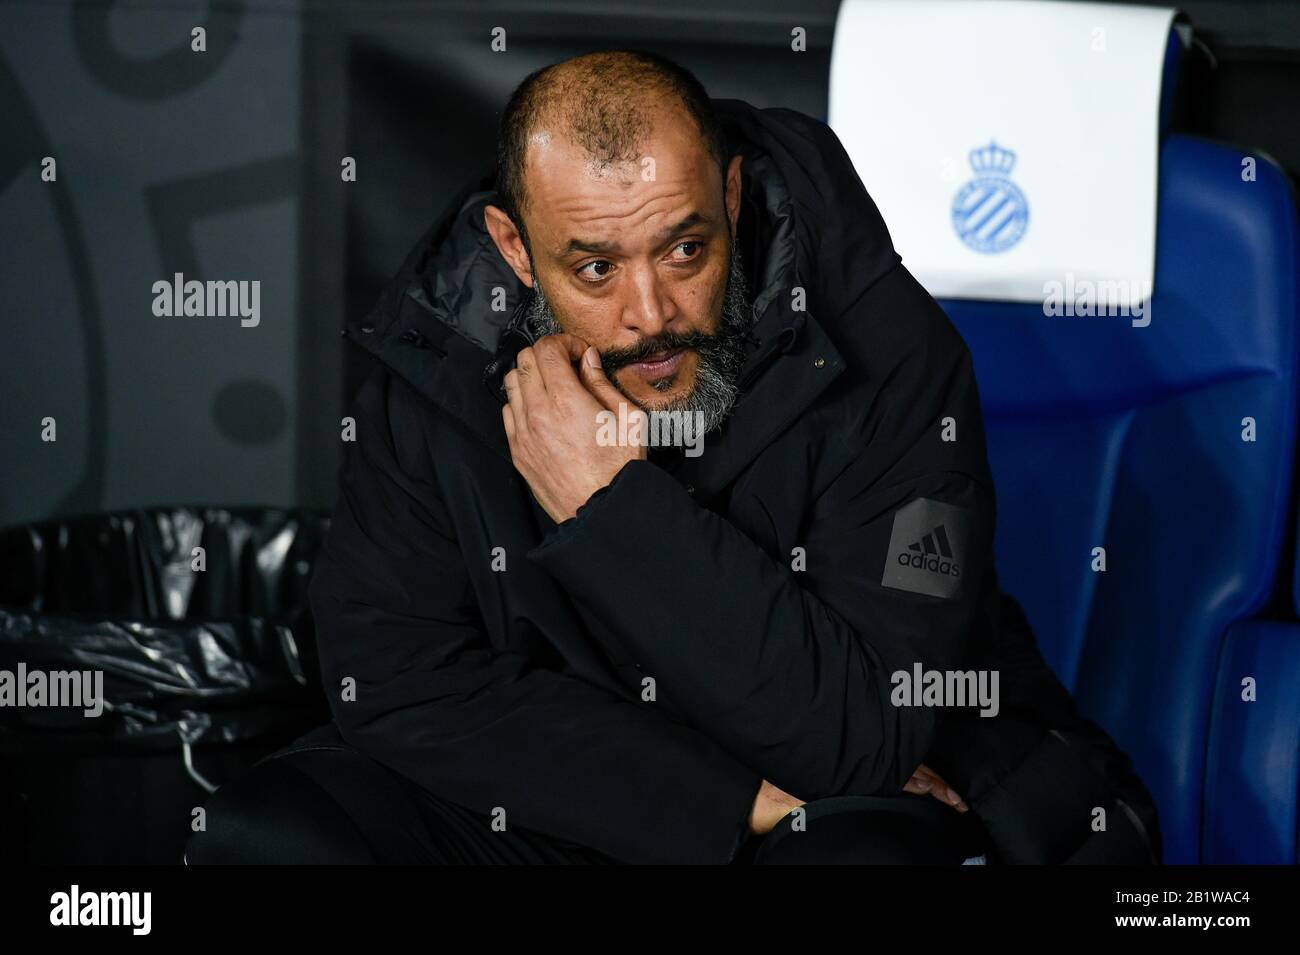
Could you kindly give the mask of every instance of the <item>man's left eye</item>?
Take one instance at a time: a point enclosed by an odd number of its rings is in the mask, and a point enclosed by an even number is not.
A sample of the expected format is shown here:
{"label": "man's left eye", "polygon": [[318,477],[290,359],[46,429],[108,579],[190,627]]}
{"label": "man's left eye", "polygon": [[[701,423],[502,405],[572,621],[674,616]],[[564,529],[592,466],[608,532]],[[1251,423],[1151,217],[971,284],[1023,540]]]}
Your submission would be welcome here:
{"label": "man's left eye", "polygon": [[685,249],[684,254],[677,258],[680,261],[688,260],[697,256],[703,243],[696,241],[688,241],[677,244],[672,251],[675,255]]}

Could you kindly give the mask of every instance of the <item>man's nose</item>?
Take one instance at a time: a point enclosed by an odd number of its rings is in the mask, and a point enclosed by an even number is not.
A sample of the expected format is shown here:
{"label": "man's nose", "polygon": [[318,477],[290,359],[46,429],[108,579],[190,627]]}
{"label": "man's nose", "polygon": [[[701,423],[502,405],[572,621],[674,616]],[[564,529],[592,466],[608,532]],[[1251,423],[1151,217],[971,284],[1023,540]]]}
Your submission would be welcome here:
{"label": "man's nose", "polygon": [[675,317],[675,308],[653,269],[637,273],[630,284],[630,297],[623,307],[623,323],[625,327],[637,332],[644,337],[653,337],[663,333]]}

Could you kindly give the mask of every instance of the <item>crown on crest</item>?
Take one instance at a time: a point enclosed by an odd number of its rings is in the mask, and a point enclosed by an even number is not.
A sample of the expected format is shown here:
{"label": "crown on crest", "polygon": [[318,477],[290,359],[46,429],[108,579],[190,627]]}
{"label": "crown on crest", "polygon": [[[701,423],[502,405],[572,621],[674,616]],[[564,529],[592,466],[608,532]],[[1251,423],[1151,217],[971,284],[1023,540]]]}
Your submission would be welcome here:
{"label": "crown on crest", "polygon": [[1016,163],[1016,153],[1011,150],[997,146],[995,142],[991,141],[988,145],[971,150],[968,155],[970,164],[975,174],[986,175],[1008,176]]}

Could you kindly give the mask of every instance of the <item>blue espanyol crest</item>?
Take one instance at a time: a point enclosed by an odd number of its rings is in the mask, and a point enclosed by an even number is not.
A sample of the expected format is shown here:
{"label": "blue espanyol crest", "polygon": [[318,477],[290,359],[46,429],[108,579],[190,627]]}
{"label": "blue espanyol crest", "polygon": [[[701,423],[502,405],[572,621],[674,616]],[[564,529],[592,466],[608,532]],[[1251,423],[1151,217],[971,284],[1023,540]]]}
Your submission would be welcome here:
{"label": "blue espanyol crest", "polygon": [[975,178],[961,187],[954,199],[952,210],[953,224],[959,238],[974,251],[987,254],[997,254],[1012,248],[1020,241],[1027,227],[1029,211],[1025,195],[1009,178],[1016,161],[1016,153],[991,141],[988,145],[971,150],[968,156]]}

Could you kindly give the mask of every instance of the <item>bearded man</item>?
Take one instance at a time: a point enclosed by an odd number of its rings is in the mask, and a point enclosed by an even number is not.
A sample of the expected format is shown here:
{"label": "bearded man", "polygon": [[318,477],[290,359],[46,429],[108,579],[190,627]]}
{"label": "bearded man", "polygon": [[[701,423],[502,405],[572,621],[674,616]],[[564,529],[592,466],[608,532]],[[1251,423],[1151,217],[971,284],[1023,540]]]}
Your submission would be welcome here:
{"label": "bearded man", "polygon": [[[188,861],[664,862],[1146,862],[1160,857],[1155,807],[1123,755],[1076,707],[1042,659],[1018,605],[999,590],[993,556],[995,501],[971,356],[940,308],[909,274],[839,141],[825,124],[792,111],[710,100],[692,74],[656,55],[618,50],[578,57],[534,73],[513,93],[501,119],[496,182],[466,191],[419,243],[373,310],[345,334],[379,361],[352,408],[358,440],[346,447],[338,508],[310,593],[335,724],[218,793]],[[638,424],[663,414],[698,423],[702,454],[639,440],[599,440],[602,417],[631,412]]]}

